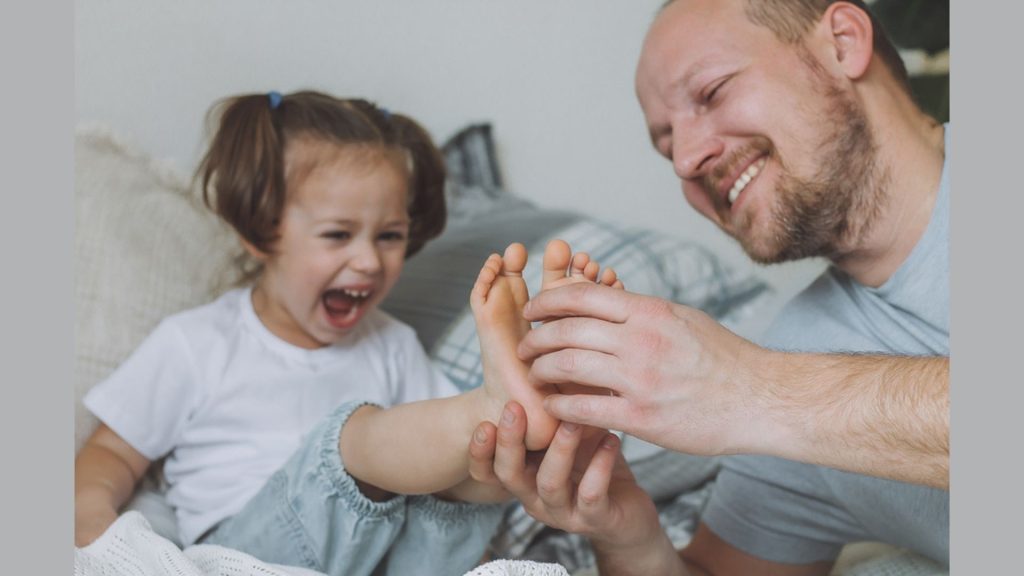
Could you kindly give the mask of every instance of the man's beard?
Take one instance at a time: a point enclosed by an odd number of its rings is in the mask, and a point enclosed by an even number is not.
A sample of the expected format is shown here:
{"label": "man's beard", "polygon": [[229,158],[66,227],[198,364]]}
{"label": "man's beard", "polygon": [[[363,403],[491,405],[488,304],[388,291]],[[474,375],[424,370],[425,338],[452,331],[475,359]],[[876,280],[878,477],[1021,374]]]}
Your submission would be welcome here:
{"label": "man's beard", "polygon": [[[823,120],[835,128],[818,144],[817,173],[809,179],[799,178],[787,169],[769,141],[763,144],[780,164],[780,178],[776,188],[777,198],[771,212],[771,229],[768,237],[737,236],[747,254],[758,263],[768,264],[819,256],[836,260],[856,247],[883,206],[886,175],[877,162],[876,148],[864,109],[814,62],[808,63],[818,85],[824,87],[823,97],[829,102]],[[749,228],[749,222],[740,222],[738,229]]]}

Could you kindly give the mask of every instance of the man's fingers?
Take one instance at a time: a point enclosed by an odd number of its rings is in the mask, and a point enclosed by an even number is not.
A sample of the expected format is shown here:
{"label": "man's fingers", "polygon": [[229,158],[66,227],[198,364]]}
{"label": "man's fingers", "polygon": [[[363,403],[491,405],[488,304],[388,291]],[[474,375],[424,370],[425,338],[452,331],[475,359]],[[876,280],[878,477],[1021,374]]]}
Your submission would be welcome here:
{"label": "man's fingers", "polygon": [[607,433],[594,453],[579,483],[578,489],[577,504],[580,511],[584,516],[595,514],[601,515],[608,506],[608,495],[612,474],[618,457],[621,441],[613,434]]}
{"label": "man's fingers", "polygon": [[532,298],[524,307],[523,314],[526,319],[532,321],[540,321],[569,316],[586,316],[618,323],[624,322],[628,318],[627,305],[631,298],[638,297],[623,290],[594,283],[574,283],[541,292]]}
{"label": "man's fingers", "polygon": [[613,354],[621,347],[622,336],[619,324],[599,319],[583,317],[568,317],[549,321],[529,331],[521,341],[517,349],[517,353],[521,359],[528,361],[540,355],[568,348],[577,348]]}
{"label": "man's fingers", "polygon": [[559,426],[540,466],[537,473],[536,484],[538,495],[549,511],[556,512],[572,508],[573,501],[572,473],[582,434],[582,427],[576,424],[563,422]]}
{"label": "man's fingers", "polygon": [[525,473],[526,467],[526,458],[525,437],[527,424],[525,410],[517,402],[511,401],[506,404],[499,422],[497,432],[493,471],[504,487],[515,496],[522,497],[531,491],[532,485]]}
{"label": "man's fingers", "polygon": [[583,394],[565,395],[553,394],[546,397],[544,401],[544,407],[547,412],[557,419],[606,429],[619,430],[627,430],[633,428],[629,426],[630,420],[629,401],[621,397]]}
{"label": "man's fingers", "polygon": [[485,421],[478,425],[472,437],[469,448],[470,459],[469,464],[469,474],[476,481],[488,484],[501,484],[494,472],[494,461],[497,438],[497,428],[493,423]]}
{"label": "man's fingers", "polygon": [[570,349],[550,353],[536,359],[531,366],[529,373],[532,381],[554,384],[570,383],[597,389],[593,391],[602,395],[609,395],[613,392],[622,395],[628,394],[630,380],[622,372],[623,364],[617,357],[602,353],[577,349]]}

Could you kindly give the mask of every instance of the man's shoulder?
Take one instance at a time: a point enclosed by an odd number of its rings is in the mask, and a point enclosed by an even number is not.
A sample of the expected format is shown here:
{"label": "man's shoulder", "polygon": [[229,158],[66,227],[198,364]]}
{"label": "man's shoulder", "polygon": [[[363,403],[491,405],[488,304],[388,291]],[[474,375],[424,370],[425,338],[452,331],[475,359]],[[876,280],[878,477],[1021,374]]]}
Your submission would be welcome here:
{"label": "man's shoulder", "polygon": [[[761,344],[771,348],[783,350],[826,352],[852,348],[853,344],[845,341],[860,332],[856,319],[852,313],[857,307],[855,303],[857,286],[850,282],[836,267],[830,267],[824,271],[808,286],[789,301],[778,314],[761,339]],[[866,341],[857,343],[864,346]]]}

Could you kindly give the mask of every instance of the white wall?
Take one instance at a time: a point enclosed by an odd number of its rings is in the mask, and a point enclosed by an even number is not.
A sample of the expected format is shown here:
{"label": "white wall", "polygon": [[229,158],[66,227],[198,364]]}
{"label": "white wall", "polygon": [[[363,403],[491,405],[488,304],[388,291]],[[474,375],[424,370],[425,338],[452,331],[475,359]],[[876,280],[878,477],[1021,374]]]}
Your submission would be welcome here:
{"label": "white wall", "polygon": [[[508,188],[545,206],[578,208],[594,215],[698,238],[738,266],[750,266],[738,247],[686,205],[669,164],[652,152],[633,90],[633,71],[644,32],[662,0],[375,0],[172,0],[91,0],[76,3],[76,111],[79,122],[103,122],[148,152],[190,173],[201,154],[203,114],[214,99],[240,92],[316,88],[343,96],[362,96],[419,119],[440,142],[468,122],[492,121]],[[788,291],[804,285],[820,268],[819,262],[770,267],[761,271]]]}

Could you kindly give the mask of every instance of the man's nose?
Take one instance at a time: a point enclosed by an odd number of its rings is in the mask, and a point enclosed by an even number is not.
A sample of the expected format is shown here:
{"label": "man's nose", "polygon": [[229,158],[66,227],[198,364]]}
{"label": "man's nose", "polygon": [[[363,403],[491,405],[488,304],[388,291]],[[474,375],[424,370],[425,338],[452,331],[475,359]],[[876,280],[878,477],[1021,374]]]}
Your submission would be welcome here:
{"label": "man's nose", "polygon": [[715,135],[708,122],[697,121],[679,122],[673,129],[673,137],[672,158],[674,170],[679,178],[686,180],[692,180],[706,176],[715,164],[715,160],[721,156],[724,150],[724,143],[721,138]]}

